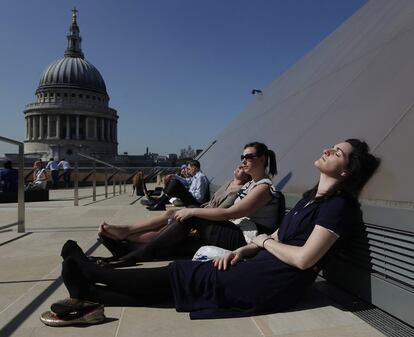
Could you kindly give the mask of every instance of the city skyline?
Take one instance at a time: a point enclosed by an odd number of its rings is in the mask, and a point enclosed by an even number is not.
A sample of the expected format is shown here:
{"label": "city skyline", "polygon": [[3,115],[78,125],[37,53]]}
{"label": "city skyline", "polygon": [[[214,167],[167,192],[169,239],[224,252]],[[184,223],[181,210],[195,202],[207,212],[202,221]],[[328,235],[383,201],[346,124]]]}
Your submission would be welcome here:
{"label": "city skyline", "polygon": [[[0,88],[3,100],[0,136],[23,141],[25,129],[23,112],[25,105],[35,101],[34,93],[43,70],[51,63],[63,56],[72,8],[76,7],[85,58],[97,67],[105,80],[112,107],[119,111],[118,137],[119,141],[118,153],[143,154],[147,146],[151,152],[163,154],[176,153],[190,145],[195,149],[205,148],[216,135],[253,100],[252,89],[262,89],[266,87],[363,5],[367,1],[264,1],[210,1],[206,3],[183,0],[146,2],[142,1],[124,1],[117,3],[109,1],[67,2],[58,3],[48,0],[34,2],[7,3],[7,14],[0,21],[0,38],[7,51],[1,55],[0,70],[2,77]],[[14,147],[0,143],[0,156],[5,152],[16,152]]]}

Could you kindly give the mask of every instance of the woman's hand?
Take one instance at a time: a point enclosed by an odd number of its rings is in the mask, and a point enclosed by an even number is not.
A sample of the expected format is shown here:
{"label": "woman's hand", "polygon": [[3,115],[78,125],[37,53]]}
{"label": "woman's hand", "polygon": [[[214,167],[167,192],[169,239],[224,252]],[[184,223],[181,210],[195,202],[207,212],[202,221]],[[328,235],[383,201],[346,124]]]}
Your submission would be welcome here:
{"label": "woman's hand", "polygon": [[263,248],[263,244],[266,239],[268,239],[272,238],[272,237],[266,234],[261,234],[257,236],[251,241],[260,248]]}
{"label": "woman's hand", "polygon": [[236,250],[214,260],[213,263],[214,267],[218,269],[219,270],[227,270],[230,265],[234,265],[242,259],[242,254],[240,250]]}
{"label": "woman's hand", "polygon": [[195,210],[186,208],[187,209],[182,209],[175,212],[174,219],[180,222],[181,222],[187,219],[192,217],[194,212],[193,211]]}

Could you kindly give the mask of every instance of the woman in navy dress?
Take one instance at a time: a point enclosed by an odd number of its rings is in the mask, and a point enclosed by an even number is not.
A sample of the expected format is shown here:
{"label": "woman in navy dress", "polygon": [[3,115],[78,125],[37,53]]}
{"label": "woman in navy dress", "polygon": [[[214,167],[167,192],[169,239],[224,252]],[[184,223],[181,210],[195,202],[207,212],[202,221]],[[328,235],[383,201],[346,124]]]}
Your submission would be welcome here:
{"label": "woman in navy dress", "polygon": [[323,155],[314,163],[320,172],[320,179],[314,188],[308,191],[284,219],[279,229],[271,235],[261,234],[250,243],[210,263],[206,262],[176,261],[165,267],[123,270],[104,269],[91,264],[74,241],[67,241],[62,250],[63,263],[62,276],[71,297],[53,304],[51,310],[41,315],[41,319],[46,325],[59,326],[81,323],[95,323],[104,320],[103,305],[132,306],[146,306],[163,303],[171,303],[180,311],[189,311],[191,318],[210,318],[237,317],[268,313],[284,310],[296,304],[315,279],[319,270],[334,252],[348,237],[353,225],[360,224],[362,219],[357,197],[362,188],[379,165],[379,159],[370,154],[366,143],[355,139],[350,139],[323,151]]}

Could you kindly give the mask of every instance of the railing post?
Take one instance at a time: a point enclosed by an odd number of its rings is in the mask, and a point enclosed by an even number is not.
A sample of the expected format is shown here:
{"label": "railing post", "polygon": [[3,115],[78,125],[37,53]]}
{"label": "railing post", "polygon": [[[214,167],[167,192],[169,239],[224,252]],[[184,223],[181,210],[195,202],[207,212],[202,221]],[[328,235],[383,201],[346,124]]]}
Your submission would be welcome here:
{"label": "railing post", "polygon": [[113,181],[113,196],[117,195],[116,194],[116,188],[115,173],[112,177]]}
{"label": "railing post", "polygon": [[124,179],[124,195],[126,192],[126,179]]}
{"label": "railing post", "polygon": [[25,145],[22,144],[18,145],[19,149],[19,155],[18,178],[18,231],[20,233],[24,233],[25,231],[25,212],[24,189],[24,146]]}
{"label": "railing post", "polygon": [[96,163],[94,160],[93,165],[93,201],[96,201]]}
{"label": "railing post", "polygon": [[119,193],[121,196],[122,192],[122,179],[120,176],[118,181],[119,189]]}
{"label": "railing post", "polygon": [[105,198],[108,198],[108,182],[107,173],[107,169],[105,166],[105,172],[104,170],[105,177],[104,175],[105,181]]}
{"label": "railing post", "polygon": [[74,206],[78,206],[79,204],[79,193],[78,189],[79,181],[78,163],[79,157],[76,153],[75,159],[75,163],[74,182]]}

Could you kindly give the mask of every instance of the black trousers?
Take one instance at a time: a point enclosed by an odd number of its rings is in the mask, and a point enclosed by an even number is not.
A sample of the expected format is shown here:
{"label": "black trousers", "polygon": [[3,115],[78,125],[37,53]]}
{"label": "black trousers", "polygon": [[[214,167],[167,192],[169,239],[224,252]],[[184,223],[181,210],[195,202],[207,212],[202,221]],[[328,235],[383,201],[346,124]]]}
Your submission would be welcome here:
{"label": "black trousers", "polygon": [[180,181],[176,179],[171,179],[170,183],[168,184],[164,190],[164,193],[168,195],[169,198],[174,197],[180,198],[180,199],[184,204],[185,206],[196,205],[200,205],[200,204]]}
{"label": "black trousers", "polygon": [[155,306],[153,305],[173,306],[173,295],[170,283],[168,267],[133,269],[110,269],[97,266],[84,259],[77,256],[71,255],[64,260],[62,264],[62,278],[71,298],[93,301],[109,306]]}
{"label": "black trousers", "polygon": [[[157,237],[147,244],[135,244],[123,241],[117,241],[106,238],[103,238],[103,244],[111,251],[113,255],[119,257],[124,260],[141,261],[171,258],[179,256],[192,256],[202,245],[213,245],[230,250],[234,250],[247,244],[245,240],[242,232],[239,228],[229,221],[212,221],[194,217],[182,222],[174,222],[168,225],[161,231]],[[197,236],[188,236],[192,229],[196,230]]]}
{"label": "black trousers", "polygon": [[53,187],[57,187],[58,186],[59,178],[59,171],[57,170],[52,170],[51,173],[53,183]]}

